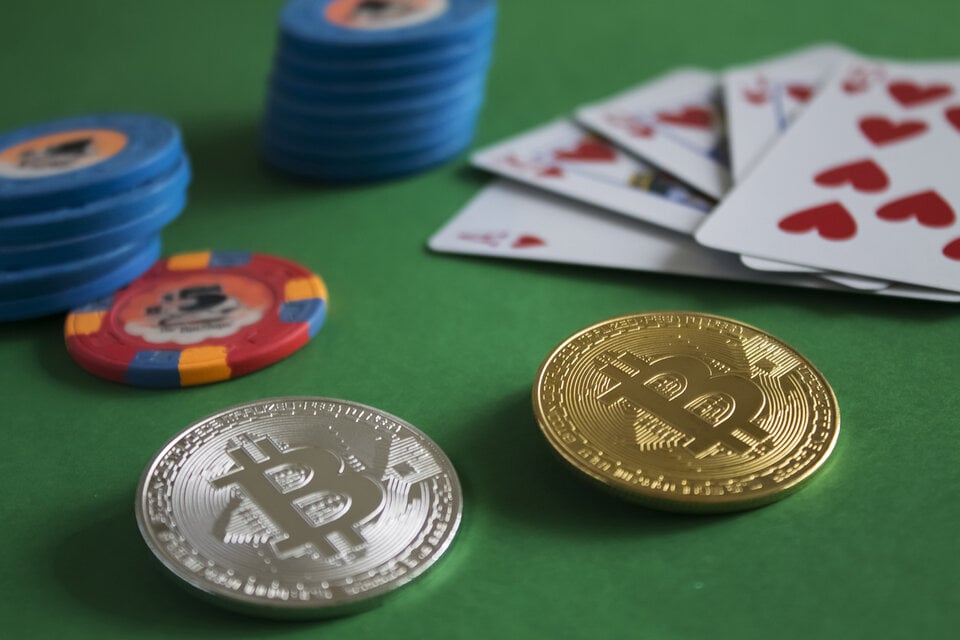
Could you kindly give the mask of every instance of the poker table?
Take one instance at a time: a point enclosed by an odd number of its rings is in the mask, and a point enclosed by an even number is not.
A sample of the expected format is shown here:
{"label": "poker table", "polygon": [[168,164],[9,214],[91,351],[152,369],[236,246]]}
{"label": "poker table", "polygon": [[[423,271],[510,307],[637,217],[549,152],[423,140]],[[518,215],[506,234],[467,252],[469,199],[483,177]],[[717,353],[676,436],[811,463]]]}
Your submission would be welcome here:
{"label": "poker table", "polygon": [[[63,315],[0,325],[0,396],[4,397],[0,566],[0,611],[7,637],[389,638],[624,637],[670,638],[951,637],[960,624],[960,503],[953,492],[960,483],[960,450],[958,446],[960,319],[956,305],[643,273],[432,254],[424,242],[490,180],[460,157],[443,167],[409,178],[368,185],[324,186],[286,179],[259,163],[255,137],[276,35],[277,0],[128,2],[7,2],[0,21],[1,130],[75,114],[120,111],[156,113],[179,122],[195,169],[189,205],[163,235],[165,254],[206,249],[239,249],[284,256],[322,274],[330,290],[330,310],[325,326],[305,348],[263,371],[223,383],[173,390],[138,389],[99,379],[78,368],[63,347]],[[446,556],[426,575],[366,613],[317,622],[275,622],[227,612],[191,596],[163,573],[140,537],[134,517],[134,495],[143,468],[168,438],[203,416],[252,399],[293,395],[342,398],[377,407],[417,425],[449,454],[464,486],[463,528]],[[616,315],[653,310],[690,310],[727,316],[771,332],[811,360],[833,385],[843,419],[838,444],[828,465],[800,492],[770,506],[730,515],[679,515],[646,509],[595,489],[565,468],[545,443],[531,409],[531,386],[539,365],[556,344],[582,327]],[[494,63],[474,148],[505,138],[679,65],[727,66],[824,40],[841,42],[868,54],[899,58],[955,57],[960,4],[943,0],[776,3],[691,1],[682,3],[526,0],[501,3]]]}

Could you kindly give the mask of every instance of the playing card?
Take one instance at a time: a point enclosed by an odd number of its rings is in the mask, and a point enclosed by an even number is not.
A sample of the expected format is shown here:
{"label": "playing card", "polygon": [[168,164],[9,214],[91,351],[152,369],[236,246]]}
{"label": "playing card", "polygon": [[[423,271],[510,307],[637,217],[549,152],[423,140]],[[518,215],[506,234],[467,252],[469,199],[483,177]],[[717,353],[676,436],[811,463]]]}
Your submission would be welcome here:
{"label": "playing card", "polygon": [[727,149],[724,124],[720,104],[720,86],[716,75],[705,70],[687,68],[674,71],[605,101],[584,107],[577,111],[577,120],[622,147],[670,173],[710,197],[718,200],[729,189],[730,175],[727,166]]}
{"label": "playing card", "polygon": [[844,49],[835,45],[818,45],[760,62],[729,69],[722,74],[723,99],[729,144],[731,172],[735,183],[739,183],[809,103],[830,72],[850,54]]}
{"label": "playing card", "polygon": [[705,245],[749,255],[867,277],[955,291],[960,290],[960,235],[955,212],[960,199],[960,182],[956,178],[956,167],[960,165],[960,66],[948,63],[913,63],[877,62],[855,57],[848,62],[741,185],[730,194],[697,232],[697,239]]}
{"label": "playing card", "polygon": [[[524,183],[681,232],[692,233],[703,220],[710,205],[708,201],[666,174],[635,159],[569,121],[559,120],[475,153],[472,159],[474,164]],[[829,274],[822,277],[856,288],[883,288],[887,283],[870,280],[864,283],[855,278]],[[798,267],[813,272],[818,270]]]}
{"label": "playing card", "polygon": [[[746,269],[733,254],[710,250],[696,244],[691,238],[600,209],[504,180],[497,180],[486,188],[429,240],[428,245],[433,251],[615,268],[711,278],[836,290],[848,290],[814,276],[766,273]],[[945,301],[960,302],[960,296],[941,292],[892,287],[879,293]]]}
{"label": "playing card", "polygon": [[741,256],[741,262],[746,266],[753,269],[764,271],[771,271],[785,273],[811,273],[848,287],[859,289],[878,290],[891,286],[888,281],[845,274],[839,274],[808,267],[747,256]]}
{"label": "playing card", "polygon": [[[810,47],[779,57],[730,69],[723,73],[722,82],[730,152],[731,170],[734,182],[741,182],[749,171],[777,141],[790,124],[799,116],[832,71],[851,55],[850,51],[836,45],[826,44]],[[822,277],[852,288],[880,290],[890,284],[884,281],[853,276],[829,274],[815,268],[746,256],[742,256],[742,262],[750,268],[767,271],[817,273],[823,273]]]}
{"label": "playing card", "polygon": [[628,155],[569,121],[557,120],[537,129],[476,152],[471,158],[474,165],[533,186],[680,232],[691,234],[698,227],[714,204],[667,174]]}

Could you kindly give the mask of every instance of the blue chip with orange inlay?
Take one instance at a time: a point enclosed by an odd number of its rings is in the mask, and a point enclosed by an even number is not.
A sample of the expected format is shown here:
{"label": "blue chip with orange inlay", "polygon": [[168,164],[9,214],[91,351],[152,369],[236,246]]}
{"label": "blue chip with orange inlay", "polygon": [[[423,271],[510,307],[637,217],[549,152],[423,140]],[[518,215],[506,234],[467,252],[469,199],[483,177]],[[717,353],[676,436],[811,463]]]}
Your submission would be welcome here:
{"label": "blue chip with orange inlay", "polygon": [[118,382],[145,387],[175,387],[199,385],[242,376],[286,358],[309,341],[321,328],[327,312],[327,289],[322,279],[302,266],[274,256],[244,252],[200,252],[177,255],[157,262],[148,272],[114,295],[70,312],[65,325],[65,339],[69,353],[80,366],[98,376]]}
{"label": "blue chip with orange inlay", "polygon": [[180,132],[175,124],[162,118],[140,114],[103,114],[76,117],[38,124],[0,135],[0,216],[16,216],[65,208],[82,207],[102,198],[110,197],[140,186],[163,175],[178,165],[184,153]]}

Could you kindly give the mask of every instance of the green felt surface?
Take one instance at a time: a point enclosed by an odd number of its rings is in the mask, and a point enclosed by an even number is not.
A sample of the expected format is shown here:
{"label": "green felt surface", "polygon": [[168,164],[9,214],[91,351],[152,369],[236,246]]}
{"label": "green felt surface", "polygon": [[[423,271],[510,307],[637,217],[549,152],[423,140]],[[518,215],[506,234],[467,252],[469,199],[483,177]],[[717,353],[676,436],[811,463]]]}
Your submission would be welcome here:
{"label": "green felt surface", "polygon": [[[223,384],[167,392],[130,388],[93,378],[73,364],[62,344],[62,317],[0,325],[0,395],[4,402],[0,471],[0,613],[5,637],[403,638],[610,637],[679,638],[947,638],[960,624],[958,373],[960,325],[957,306],[623,272],[431,255],[424,241],[486,183],[462,158],[426,175],[373,186],[326,189],[282,179],[261,167],[255,153],[255,134],[274,43],[278,1],[6,2],[0,14],[0,130],[71,114],[108,111],[150,111],[179,121],[196,170],[188,210],[164,232],[165,254],[205,248],[244,249],[287,256],[323,274],[331,291],[328,324],[308,347],[268,370]],[[162,443],[193,420],[233,404],[264,397],[297,394],[342,397],[382,408],[419,426],[449,452],[466,490],[462,531],[447,556],[430,574],[371,612],[321,623],[276,624],[223,612],[183,593],[156,568],[137,531],[132,508],[139,473]],[[729,316],[772,332],[812,360],[834,385],[844,422],[832,463],[808,487],[776,505],[733,516],[686,517],[645,510],[596,491],[563,468],[542,441],[530,410],[530,387],[539,363],[556,343],[582,326],[625,312],[684,308]],[[513,0],[502,4],[494,67],[475,146],[496,141],[680,64],[721,67],[819,40],[832,39],[872,54],[908,58],[956,56],[960,4],[951,1],[663,2]]]}

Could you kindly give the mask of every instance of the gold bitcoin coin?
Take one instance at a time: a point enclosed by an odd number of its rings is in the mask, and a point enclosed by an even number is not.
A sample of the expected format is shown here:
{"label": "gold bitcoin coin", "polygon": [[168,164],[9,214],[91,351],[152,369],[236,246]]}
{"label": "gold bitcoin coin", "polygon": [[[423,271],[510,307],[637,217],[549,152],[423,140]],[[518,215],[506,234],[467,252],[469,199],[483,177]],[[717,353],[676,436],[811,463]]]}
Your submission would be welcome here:
{"label": "gold bitcoin coin", "polygon": [[651,506],[674,511],[716,512],[750,508],[773,502],[798,488],[828,459],[838,437],[840,418],[836,397],[822,374],[795,350],[765,332],[731,319],[694,312],[653,312],[612,318],[581,330],[558,345],[539,368],[533,391],[534,413],[551,446],[573,467],[606,487]]}

